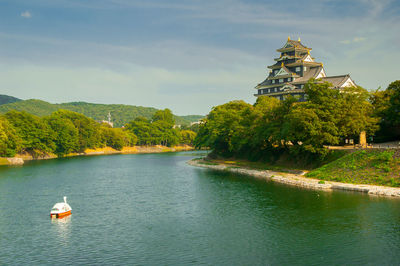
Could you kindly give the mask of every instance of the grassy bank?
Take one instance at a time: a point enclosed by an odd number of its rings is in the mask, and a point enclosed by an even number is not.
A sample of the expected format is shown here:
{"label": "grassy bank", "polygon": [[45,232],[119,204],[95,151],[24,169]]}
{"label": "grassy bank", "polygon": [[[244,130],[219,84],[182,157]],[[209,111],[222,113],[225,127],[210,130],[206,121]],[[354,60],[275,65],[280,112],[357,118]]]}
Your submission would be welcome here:
{"label": "grassy bank", "polygon": [[239,167],[249,168],[259,170],[268,170],[284,172],[290,172],[309,171],[336,160],[351,152],[347,150],[332,150],[329,154],[322,159],[316,156],[310,156],[310,154],[302,155],[294,155],[284,151],[270,152],[265,154],[255,161],[247,159],[248,156],[244,156],[245,158],[226,157],[213,153],[215,152],[210,153],[208,157],[204,159],[203,163],[214,164],[224,164]]}
{"label": "grassy bank", "polygon": [[322,184],[325,181],[334,181],[344,183],[379,185],[395,187],[400,187],[400,149],[368,149],[362,150],[332,151],[329,155],[322,160],[316,160],[312,161],[298,156],[294,157],[287,154],[283,154],[274,160],[268,161],[260,161],[254,162],[242,159],[229,158],[225,158],[210,156],[200,163],[208,165],[224,165],[234,168],[242,168],[258,170],[267,170],[298,174],[306,172],[305,176],[311,178],[320,179]]}
{"label": "grassy bank", "polygon": [[353,152],[309,172],[306,176],[323,180],[359,184],[370,184],[396,187],[400,187],[400,149],[382,150],[370,149],[372,150],[362,150]]}

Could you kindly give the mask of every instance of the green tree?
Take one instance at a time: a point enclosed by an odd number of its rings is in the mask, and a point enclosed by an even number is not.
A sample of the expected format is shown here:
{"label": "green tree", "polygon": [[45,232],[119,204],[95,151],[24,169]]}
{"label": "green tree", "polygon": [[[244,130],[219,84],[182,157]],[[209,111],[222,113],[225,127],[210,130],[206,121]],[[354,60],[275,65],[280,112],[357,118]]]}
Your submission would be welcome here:
{"label": "green tree", "polygon": [[136,144],[137,138],[134,134],[128,131],[121,128],[112,128],[107,124],[102,124],[100,128],[101,136],[102,136],[103,146],[108,146],[113,148],[117,150],[122,150],[123,147],[128,146],[133,146]]}
{"label": "green tree", "polygon": [[137,143],[140,145],[151,145],[153,141],[154,130],[149,120],[143,117],[139,117],[137,118],[126,125],[125,128],[137,136]]}
{"label": "green tree", "polygon": [[386,117],[389,123],[395,127],[400,127],[400,79],[389,84],[387,90],[390,96],[389,101],[388,107],[386,113]]}
{"label": "green tree", "polygon": [[88,148],[95,148],[101,146],[101,138],[99,129],[100,125],[92,119],[89,118],[81,114],[74,112],[66,110],[60,110],[56,112],[57,116],[61,118],[70,120],[78,130],[79,134],[78,147],[78,151],[81,152]]}
{"label": "green tree", "polygon": [[3,157],[13,157],[16,153],[20,151],[22,143],[21,139],[17,134],[16,130],[14,128],[8,121],[4,116],[0,116],[0,156]]}
{"label": "green tree", "polygon": [[181,142],[182,144],[193,145],[194,140],[196,136],[196,133],[194,131],[188,130],[181,130],[180,132],[181,138]]}
{"label": "green tree", "polygon": [[252,123],[251,118],[254,107],[251,105],[242,101],[232,101],[230,102],[213,108],[201,126],[198,134],[194,142],[196,147],[209,147],[222,154],[233,154],[237,153],[244,148],[244,146],[248,144],[249,129]]}
{"label": "green tree", "polygon": [[371,97],[371,101],[374,109],[374,116],[379,120],[379,124],[380,128],[375,137],[375,141],[380,142],[400,139],[400,79],[389,84],[386,90],[380,90],[380,88],[373,93]]}
{"label": "green tree", "polygon": [[35,157],[44,155],[50,153],[54,152],[56,148],[55,142],[56,134],[43,120],[36,116],[29,114],[25,112],[20,112],[12,110],[6,113],[5,115],[8,121],[11,123],[22,140],[22,151],[26,151]]}
{"label": "green tree", "polygon": [[79,131],[70,119],[63,117],[63,111],[59,112],[55,112],[51,115],[45,118],[45,120],[52,129],[56,134],[55,142],[56,146],[55,153],[60,157],[73,152],[77,152],[80,150],[79,143]]}

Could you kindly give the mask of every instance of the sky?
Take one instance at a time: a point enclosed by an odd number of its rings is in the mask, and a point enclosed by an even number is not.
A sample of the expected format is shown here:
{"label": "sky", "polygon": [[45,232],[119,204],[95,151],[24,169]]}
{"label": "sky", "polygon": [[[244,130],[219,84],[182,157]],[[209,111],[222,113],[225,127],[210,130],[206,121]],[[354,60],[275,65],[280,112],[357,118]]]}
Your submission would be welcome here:
{"label": "sky", "polygon": [[0,0],[0,93],[24,99],[40,99],[54,103],[77,101],[124,104],[170,109],[177,115],[197,114],[206,115],[212,107],[233,100],[243,100],[254,104],[255,86],[266,78],[268,71],[267,66],[272,65],[279,54],[275,51],[285,44],[288,36],[296,40],[300,37],[303,44],[312,48],[311,55],[319,62],[323,62],[327,76],[350,73],[355,83],[369,90],[385,89],[389,83],[400,78],[400,0],[302,0],[268,1],[262,0],[56,0]]}

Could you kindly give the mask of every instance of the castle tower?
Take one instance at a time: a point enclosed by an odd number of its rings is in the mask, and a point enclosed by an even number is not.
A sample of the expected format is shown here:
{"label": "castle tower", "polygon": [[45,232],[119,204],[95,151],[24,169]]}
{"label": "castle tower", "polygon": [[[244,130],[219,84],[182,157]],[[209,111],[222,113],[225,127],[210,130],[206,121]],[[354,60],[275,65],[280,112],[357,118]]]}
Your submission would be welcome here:
{"label": "castle tower", "polygon": [[311,78],[320,79],[332,83],[333,88],[340,88],[350,86],[356,86],[349,74],[345,75],[327,77],[322,63],[316,62],[310,54],[311,49],[301,43],[300,38],[296,41],[292,40],[288,37],[287,41],[283,47],[277,50],[280,54],[280,58],[275,58],[276,63],[267,67],[270,69],[269,74],[265,80],[256,86],[257,92],[256,97],[263,95],[274,97],[283,100],[285,96],[290,95],[298,97],[303,101],[305,100],[304,85]]}

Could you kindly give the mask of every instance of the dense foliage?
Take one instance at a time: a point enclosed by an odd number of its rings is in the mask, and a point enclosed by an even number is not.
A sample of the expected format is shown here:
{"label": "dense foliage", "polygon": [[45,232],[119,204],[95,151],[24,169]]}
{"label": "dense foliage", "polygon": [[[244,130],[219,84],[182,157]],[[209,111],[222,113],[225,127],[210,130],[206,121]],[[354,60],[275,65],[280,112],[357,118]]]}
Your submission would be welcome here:
{"label": "dense foliage", "polygon": [[175,122],[172,113],[169,109],[157,111],[153,116],[151,120],[149,120],[143,117],[139,117],[132,121],[126,125],[126,129],[135,134],[138,138],[138,145],[158,145],[173,146],[179,143],[192,145],[196,133],[192,131],[188,130],[181,130],[174,127]]}
{"label": "dense foliage", "polygon": [[[155,108],[136,106],[117,104],[95,104],[83,102],[76,102],[57,104],[52,104],[44,101],[32,99],[30,100],[20,101],[2,105],[0,107],[0,113],[5,113],[11,110],[24,111],[37,116],[47,116],[60,109],[73,111],[84,115],[98,121],[106,120],[109,112],[111,113],[113,122],[115,127],[121,127],[127,123],[139,117],[144,117],[147,119],[152,119],[152,116],[158,111]],[[199,115],[177,116],[173,115],[177,125],[190,125],[191,122],[195,122],[204,117]]]}
{"label": "dense foliage", "polygon": [[11,110],[4,115],[0,115],[0,157],[11,157],[18,153],[28,153],[34,157],[38,157],[53,153],[59,156],[63,156],[71,153],[80,153],[89,148],[102,148],[108,146],[120,151],[124,147],[133,146],[137,144],[144,145],[159,145],[173,146],[177,144],[192,144],[196,134],[195,132],[188,130],[181,130],[174,127],[175,121],[172,112],[168,109],[156,111],[150,120],[143,118],[138,118],[127,124],[125,128],[113,128],[109,125],[105,123],[101,124],[79,113],[67,110],[60,109],[47,116],[41,117],[22,111]]}
{"label": "dense foliage", "polygon": [[377,124],[379,119],[373,115],[373,105],[368,101],[369,93],[360,87],[353,87],[340,90],[330,89],[330,84],[310,80],[304,88],[309,100],[305,102],[298,102],[296,98],[288,97],[282,101],[266,96],[259,96],[254,106],[242,101],[233,101],[213,108],[200,128],[194,144],[198,147],[210,147],[215,153],[225,156],[243,157],[257,159],[270,154],[278,154],[284,152],[288,152],[295,155],[315,155],[319,156],[328,154],[325,146],[338,144],[349,138],[356,139],[363,130],[372,135],[378,128]]}
{"label": "dense foliage", "polygon": [[396,140],[400,139],[400,79],[389,84],[386,90],[381,90],[379,89],[374,92],[371,97],[371,101],[374,107],[374,115],[380,119],[380,128],[375,137],[375,141],[387,141]]}

